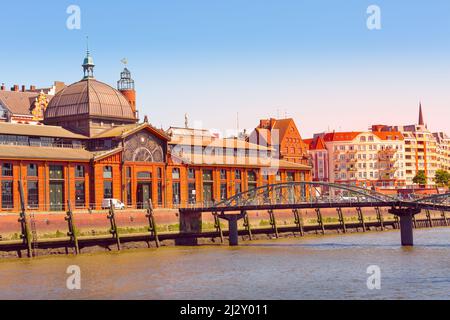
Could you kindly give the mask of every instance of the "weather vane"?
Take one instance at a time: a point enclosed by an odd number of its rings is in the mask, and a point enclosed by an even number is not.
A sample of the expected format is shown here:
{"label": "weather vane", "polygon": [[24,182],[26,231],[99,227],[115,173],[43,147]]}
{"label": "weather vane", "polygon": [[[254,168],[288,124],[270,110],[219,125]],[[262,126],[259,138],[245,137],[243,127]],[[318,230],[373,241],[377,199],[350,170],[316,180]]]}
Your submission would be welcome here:
{"label": "weather vane", "polygon": [[121,61],[123,65],[124,64],[126,67],[128,63],[128,60],[125,58],[124,57]]}

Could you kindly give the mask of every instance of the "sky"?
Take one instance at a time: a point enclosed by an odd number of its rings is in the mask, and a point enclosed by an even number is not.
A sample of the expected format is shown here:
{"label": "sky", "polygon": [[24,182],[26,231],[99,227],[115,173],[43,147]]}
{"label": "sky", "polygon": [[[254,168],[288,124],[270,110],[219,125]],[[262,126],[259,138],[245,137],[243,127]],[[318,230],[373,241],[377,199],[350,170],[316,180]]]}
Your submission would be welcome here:
{"label": "sky", "polygon": [[[102,0],[78,1],[50,0],[24,1],[2,1],[0,12],[0,26],[2,33],[0,52],[1,82],[10,87],[16,84],[48,86],[57,80],[69,84],[80,80],[82,76],[81,64],[86,50],[86,36],[89,36],[89,47],[96,64],[95,77],[115,87],[123,66],[120,61],[125,57],[136,84],[140,116],[148,115],[150,123],[158,127],[183,126],[186,112],[190,124],[225,131],[241,128],[253,129],[263,117],[293,117],[303,137],[328,130],[365,131],[372,124],[412,124],[418,121],[418,105],[421,100],[430,130],[450,132],[450,0],[415,1],[397,0],[187,0],[111,1]],[[367,29],[367,7],[377,5],[381,11],[381,30]],[[81,28],[72,30],[67,27],[69,5],[79,5]]]}

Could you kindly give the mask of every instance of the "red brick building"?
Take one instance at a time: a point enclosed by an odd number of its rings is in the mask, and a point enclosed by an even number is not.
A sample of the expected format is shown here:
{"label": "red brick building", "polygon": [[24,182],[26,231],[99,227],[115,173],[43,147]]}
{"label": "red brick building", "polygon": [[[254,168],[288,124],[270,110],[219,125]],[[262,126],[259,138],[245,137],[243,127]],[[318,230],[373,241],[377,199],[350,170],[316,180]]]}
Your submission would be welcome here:
{"label": "red brick building", "polygon": [[[43,125],[0,123],[0,188],[1,192],[0,211],[19,211],[20,204],[19,186],[23,186],[25,206],[30,210],[45,211],[61,211],[66,209],[68,201],[77,209],[100,209],[104,199],[118,199],[131,208],[143,208],[150,198],[155,207],[173,207],[211,204],[256,187],[272,183],[310,180],[310,168],[303,160],[305,148],[297,131],[287,121],[280,152],[272,146],[263,146],[236,139],[224,139],[197,133],[191,129],[162,131],[145,122],[139,124],[134,85],[129,69],[124,70],[118,83],[118,90],[94,78],[94,61],[88,52],[83,64],[84,76],[82,80],[64,88],[55,94],[44,108]],[[278,153],[282,154],[282,159],[278,159]]]}

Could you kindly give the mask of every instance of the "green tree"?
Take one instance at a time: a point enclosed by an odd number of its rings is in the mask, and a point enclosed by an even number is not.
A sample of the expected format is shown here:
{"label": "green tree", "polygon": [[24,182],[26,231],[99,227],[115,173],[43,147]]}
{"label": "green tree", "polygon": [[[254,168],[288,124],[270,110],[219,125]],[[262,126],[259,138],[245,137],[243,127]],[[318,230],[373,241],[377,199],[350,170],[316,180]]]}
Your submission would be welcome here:
{"label": "green tree", "polygon": [[419,170],[416,175],[413,179],[413,183],[415,184],[422,185],[426,185],[427,183],[427,178],[424,170]]}
{"label": "green tree", "polygon": [[438,186],[448,186],[450,181],[450,174],[448,171],[444,170],[437,170],[435,176],[434,180],[435,182]]}

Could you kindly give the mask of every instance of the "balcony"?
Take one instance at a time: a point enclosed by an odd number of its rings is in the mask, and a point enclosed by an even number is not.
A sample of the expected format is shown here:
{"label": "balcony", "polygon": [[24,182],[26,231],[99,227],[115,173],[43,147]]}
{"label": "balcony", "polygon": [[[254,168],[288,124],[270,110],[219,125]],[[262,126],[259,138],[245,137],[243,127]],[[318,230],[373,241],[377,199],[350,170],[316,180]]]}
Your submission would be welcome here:
{"label": "balcony", "polygon": [[379,154],[382,155],[389,155],[391,156],[397,153],[397,149],[391,148],[384,148],[380,150],[379,149]]}

